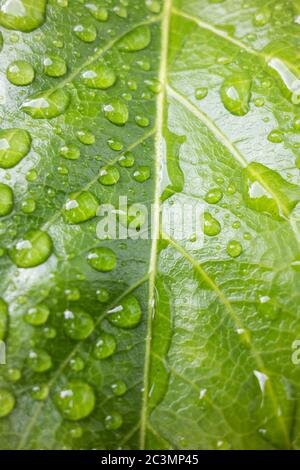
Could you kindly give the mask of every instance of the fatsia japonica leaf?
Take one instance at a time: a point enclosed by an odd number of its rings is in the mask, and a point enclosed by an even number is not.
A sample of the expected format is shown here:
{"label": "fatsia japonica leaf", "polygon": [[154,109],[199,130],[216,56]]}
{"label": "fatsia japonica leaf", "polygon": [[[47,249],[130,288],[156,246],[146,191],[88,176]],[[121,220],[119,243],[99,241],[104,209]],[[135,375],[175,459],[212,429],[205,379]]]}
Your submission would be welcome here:
{"label": "fatsia japonica leaf", "polygon": [[[1,0],[0,174],[1,258],[0,327],[1,353],[6,352],[6,364],[0,365],[0,449],[296,449],[300,447],[299,401],[300,387],[299,344],[300,240],[299,217],[300,185],[300,12],[297,0],[90,0]],[[118,209],[119,197],[128,197],[128,205],[141,204],[154,209],[146,237],[117,239],[98,237],[99,205],[110,204]],[[164,232],[160,212],[185,203],[203,206],[203,238],[197,233],[181,239]],[[117,210],[116,219],[122,219],[122,211]],[[131,215],[122,225],[130,225]]]}

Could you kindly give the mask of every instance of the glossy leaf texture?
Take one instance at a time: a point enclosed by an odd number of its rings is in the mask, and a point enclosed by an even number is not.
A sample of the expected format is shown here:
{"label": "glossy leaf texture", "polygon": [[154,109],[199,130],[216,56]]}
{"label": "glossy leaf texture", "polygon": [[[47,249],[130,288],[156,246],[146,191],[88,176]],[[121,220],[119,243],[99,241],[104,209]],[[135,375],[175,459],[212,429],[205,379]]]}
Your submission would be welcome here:
{"label": "glossy leaf texture", "polygon": [[[300,202],[300,12],[297,0],[121,0],[0,0],[1,48],[0,129],[0,277],[0,345],[6,347],[6,364],[0,365],[0,449],[300,449],[299,399],[300,367],[296,349],[300,334],[299,318]],[[151,226],[152,238],[102,240],[97,236],[98,204],[118,204],[119,196],[128,196],[128,205],[141,204],[154,209]],[[204,207],[204,232],[182,240],[164,233],[159,212],[184,202]]]}

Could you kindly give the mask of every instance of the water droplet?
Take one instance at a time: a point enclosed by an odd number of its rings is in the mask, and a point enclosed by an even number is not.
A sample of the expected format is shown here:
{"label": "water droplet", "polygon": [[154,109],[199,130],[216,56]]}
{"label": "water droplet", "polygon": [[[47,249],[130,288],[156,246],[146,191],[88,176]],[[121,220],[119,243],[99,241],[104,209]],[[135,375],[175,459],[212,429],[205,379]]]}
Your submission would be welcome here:
{"label": "water droplet", "polygon": [[268,140],[273,143],[281,143],[283,140],[283,136],[282,132],[278,129],[274,129],[276,130],[272,130],[268,136]]}
{"label": "water droplet", "polygon": [[26,174],[26,180],[29,182],[33,182],[37,179],[38,175],[35,169],[30,169]]}
{"label": "water droplet", "polygon": [[275,218],[279,218],[283,216],[288,216],[296,206],[300,200],[300,189],[298,186],[288,182],[282,178],[280,174],[259,163],[252,162],[243,172],[243,193],[245,201],[248,207],[258,212],[269,214]]}
{"label": "water droplet", "polygon": [[94,42],[97,36],[97,31],[95,26],[91,23],[82,23],[77,25],[76,25],[73,30],[78,38],[84,42],[89,43]]}
{"label": "water droplet", "polygon": [[8,308],[6,303],[1,297],[0,300],[0,340],[2,340],[5,338],[7,330],[8,316]]}
{"label": "water droplet", "polygon": [[207,203],[211,204],[215,204],[219,202],[222,199],[223,195],[221,189],[217,188],[213,188],[209,190],[204,198]]}
{"label": "water droplet", "polygon": [[140,323],[142,315],[140,304],[134,296],[130,295],[123,300],[118,306],[108,311],[108,320],[115,326],[122,328],[132,328],[136,326]]}
{"label": "water droplet", "polygon": [[53,90],[49,90],[35,95],[26,99],[24,103],[19,108],[34,119],[51,119],[59,116],[65,112],[70,102],[70,98],[68,93],[61,89]]}
{"label": "water droplet", "polygon": [[94,249],[90,251],[87,257],[88,262],[91,267],[98,271],[107,272],[113,270],[115,267],[117,262],[115,253],[111,249],[103,247],[94,248]]}
{"label": "water droplet", "polygon": [[110,415],[106,416],[105,421],[105,428],[110,431],[119,429],[122,426],[123,422],[122,416],[118,413],[116,412],[112,412]]}
{"label": "water droplet", "polygon": [[101,289],[97,289],[96,293],[97,299],[100,303],[105,303],[109,300],[110,296],[109,292],[104,288],[99,288]]}
{"label": "water droplet", "polygon": [[107,65],[99,64],[93,64],[87,69],[82,73],[82,78],[84,82],[89,88],[96,89],[105,89],[109,88],[115,84],[117,78],[115,73],[113,69]]}
{"label": "water droplet", "polygon": [[10,368],[7,370],[6,377],[7,375],[7,380],[11,382],[17,382],[21,377],[21,371],[19,369],[15,368]]}
{"label": "water droplet", "polygon": [[135,170],[133,174],[133,179],[134,177],[135,181],[142,183],[149,179],[151,175],[151,171],[149,167],[145,166],[138,166],[136,170]]}
{"label": "water droplet", "polygon": [[227,110],[231,113],[238,116],[242,116],[247,114],[249,110],[249,103],[251,95],[251,81],[249,77],[244,73],[238,73],[226,79],[223,83],[221,89],[221,98],[224,105]]}
{"label": "water droplet", "polygon": [[73,425],[70,429],[69,431],[71,438],[75,439],[79,439],[83,435],[83,431],[81,427],[77,425]]}
{"label": "water droplet", "polygon": [[54,339],[56,337],[57,333],[55,329],[55,328],[50,327],[46,327],[44,328],[43,329],[43,333],[46,338],[50,339]]}
{"label": "water droplet", "polygon": [[242,248],[241,244],[237,241],[235,240],[231,240],[227,245],[226,252],[227,250],[228,255],[234,258],[239,257],[242,252]]}
{"label": "water droplet", "polygon": [[52,240],[49,235],[45,232],[38,230],[30,230],[24,235],[23,239],[17,242],[10,251],[10,256],[12,260],[18,267],[23,268],[29,268],[37,266],[43,263],[48,259],[52,252],[53,248]]}
{"label": "water droplet", "polygon": [[39,385],[34,385],[31,390],[31,395],[33,399],[39,401],[43,401],[47,399],[49,394],[49,387],[45,384],[37,384]]}
{"label": "water droplet", "polygon": [[135,121],[137,125],[143,128],[148,127],[150,122],[148,118],[147,117],[138,115],[138,116],[135,117]]}
{"label": "water droplet", "polygon": [[47,306],[43,304],[41,304],[29,309],[28,312],[27,312],[24,317],[27,323],[36,326],[42,325],[46,323],[50,314],[50,310]]}
{"label": "water droplet", "polygon": [[15,405],[15,399],[11,392],[5,389],[1,388],[0,391],[0,418],[4,417],[10,414],[13,409]]}
{"label": "water droplet", "polygon": [[104,185],[108,186],[116,184],[119,180],[120,179],[120,175],[119,171],[116,167],[112,166],[106,166],[102,168],[101,167],[100,173],[99,182]]}
{"label": "water droplet", "polygon": [[150,44],[151,40],[151,33],[150,29],[147,25],[139,26],[125,35],[119,42],[119,50],[127,52],[133,52],[142,50],[146,48]]}
{"label": "water droplet", "polygon": [[10,214],[13,208],[14,202],[14,195],[12,190],[8,185],[1,183],[0,184],[0,217],[6,216],[6,215]]}
{"label": "water droplet", "polygon": [[28,198],[23,201],[22,202],[22,209],[23,213],[28,214],[32,213],[35,211],[36,207],[36,203],[34,199],[32,198]]}
{"label": "water droplet", "polygon": [[52,360],[50,356],[46,351],[38,349],[33,349],[29,351],[27,362],[28,361],[29,366],[34,372],[38,373],[42,373],[48,371],[52,366]]}
{"label": "water droplet", "polygon": [[262,107],[265,103],[265,102],[264,98],[258,98],[260,97],[256,98],[255,97],[254,102],[255,106],[260,107]]}
{"label": "water droplet", "polygon": [[80,356],[76,356],[76,357],[71,358],[69,364],[70,367],[73,371],[78,372],[82,371],[84,369],[85,365],[83,360]]}
{"label": "water droplet", "polygon": [[11,63],[8,67],[6,71],[6,75],[8,80],[13,84],[19,86],[25,86],[30,84],[33,82],[35,75],[34,69],[30,63],[20,60],[18,60]]}
{"label": "water droplet", "polygon": [[45,22],[46,6],[47,0],[34,0],[34,3],[27,0],[5,0],[1,2],[0,13],[0,24],[6,28],[25,32],[29,32],[41,26]]}
{"label": "water droplet", "polygon": [[89,314],[84,311],[77,308],[72,310],[66,310],[64,313],[64,330],[67,336],[74,340],[83,340],[87,338],[93,332],[94,328],[94,323],[92,318]]}
{"label": "water droplet", "polygon": [[146,0],[145,3],[148,10],[152,13],[159,13],[161,9],[161,6],[159,1],[157,0]]}
{"label": "water droplet", "polygon": [[114,13],[121,18],[126,19],[128,15],[127,10],[126,8],[120,5],[119,6],[115,6],[113,9]]}
{"label": "water droplet", "polygon": [[75,288],[69,288],[65,290],[64,293],[67,299],[67,300],[71,301],[75,301],[79,300],[81,296],[80,293],[79,289]]}
{"label": "water droplet", "polygon": [[60,412],[62,413],[65,418],[76,421],[85,418],[91,414],[95,406],[95,395],[93,389],[87,384],[83,382],[77,381],[72,381],[66,385],[59,388],[54,397],[55,403]]}
{"label": "water droplet", "polygon": [[106,8],[102,6],[94,4],[95,3],[86,3],[85,6],[89,11],[93,17],[99,21],[105,22],[108,18],[108,12]]}
{"label": "water droplet", "polygon": [[206,97],[208,93],[208,89],[205,87],[200,87],[195,90],[195,96],[197,100],[201,100],[205,98]]}
{"label": "water droplet", "polygon": [[12,128],[10,129],[6,129],[0,130],[0,167],[5,169],[14,167],[18,163],[28,154],[31,148],[31,138],[30,134],[26,131],[20,129]]}
{"label": "water droplet", "polygon": [[293,123],[295,130],[300,130],[300,116],[298,116],[294,119],[294,123]]}
{"label": "water droplet", "polygon": [[77,137],[80,142],[85,145],[91,145],[95,143],[95,137],[91,132],[86,129],[82,129],[77,132]]}
{"label": "water droplet", "polygon": [[207,212],[205,212],[204,215],[204,234],[210,236],[215,236],[219,234],[221,230],[221,227],[219,222]]}
{"label": "water droplet", "polygon": [[121,167],[129,168],[133,166],[135,162],[135,159],[133,155],[130,151],[127,151],[119,157],[118,162]]}
{"label": "water droplet", "polygon": [[120,142],[112,138],[109,138],[107,142],[110,148],[115,151],[119,151],[123,149],[123,144]]}
{"label": "water droplet", "polygon": [[269,21],[271,16],[271,12],[269,8],[267,7],[263,7],[254,14],[253,20],[253,24],[258,27],[262,27],[266,25]]}
{"label": "water droplet", "polygon": [[91,219],[96,216],[97,211],[98,207],[98,203],[96,199],[93,194],[89,192],[84,191],[80,193],[71,193],[64,207],[63,215],[66,222],[70,224],[76,224],[84,222]]}
{"label": "water droplet", "polygon": [[44,59],[43,63],[44,67],[44,73],[49,76],[54,78],[58,78],[63,76],[66,74],[67,70],[67,66],[66,62],[63,58],[56,56],[48,56]]}
{"label": "water droplet", "polygon": [[96,359],[104,359],[110,357],[115,352],[116,348],[116,342],[114,337],[110,334],[103,332],[101,334],[96,341],[96,342],[93,353]]}
{"label": "water droplet", "polygon": [[125,382],[121,380],[119,380],[117,381],[111,385],[111,388],[115,396],[122,396],[126,393],[127,389],[127,386]]}
{"label": "water droplet", "polygon": [[104,105],[103,110],[104,110],[104,114],[107,119],[114,124],[122,126],[123,125],[125,125],[128,120],[129,116],[127,105],[124,102],[117,98],[114,98]]}
{"label": "water droplet", "polygon": [[71,160],[78,160],[80,157],[80,151],[78,147],[76,145],[72,144],[67,144],[69,145],[65,145],[61,148],[59,153],[61,157]]}

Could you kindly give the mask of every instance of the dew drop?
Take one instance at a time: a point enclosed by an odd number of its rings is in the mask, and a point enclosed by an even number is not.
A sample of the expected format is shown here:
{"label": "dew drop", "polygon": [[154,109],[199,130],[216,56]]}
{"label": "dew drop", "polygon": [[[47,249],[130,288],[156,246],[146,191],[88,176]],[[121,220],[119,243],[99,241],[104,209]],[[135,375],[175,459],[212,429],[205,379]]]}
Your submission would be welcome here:
{"label": "dew drop", "polygon": [[19,369],[15,368],[9,368],[7,371],[6,376],[7,374],[7,380],[11,382],[17,382],[21,377],[21,371]]}
{"label": "dew drop", "polygon": [[30,214],[34,212],[36,208],[36,203],[34,199],[32,198],[28,198],[23,201],[22,202],[22,206],[21,206],[23,213],[28,214]]}
{"label": "dew drop", "polygon": [[54,396],[54,400],[57,407],[64,417],[70,420],[75,421],[85,418],[91,414],[95,406],[95,395],[93,389],[87,384],[83,382],[79,381],[71,381],[66,385],[58,389]]}
{"label": "dew drop", "polygon": [[107,142],[110,148],[115,151],[119,151],[123,149],[123,144],[120,142],[112,138],[109,138]]}
{"label": "dew drop", "polygon": [[89,130],[85,129],[82,129],[77,132],[77,137],[80,142],[85,145],[93,145],[95,142],[95,137]]}
{"label": "dew drop", "polygon": [[113,270],[116,266],[116,262],[117,262],[115,253],[111,249],[103,247],[98,247],[100,248],[95,248],[88,253],[87,259],[90,266],[97,271],[106,272]]}
{"label": "dew drop", "polygon": [[44,67],[44,73],[50,77],[57,78],[61,77],[65,75],[67,71],[67,65],[65,60],[64,59],[57,56],[48,56],[44,59],[43,63]]}
{"label": "dew drop", "polygon": [[78,160],[80,157],[80,151],[78,147],[76,145],[72,144],[67,144],[69,145],[65,145],[60,149],[59,154],[62,157],[66,159],[73,160]]}
{"label": "dew drop", "polygon": [[119,380],[117,381],[111,385],[111,389],[112,389],[114,395],[117,396],[122,396],[126,393],[127,389],[127,386],[125,382],[121,380]]}
{"label": "dew drop", "polygon": [[210,204],[215,204],[219,202],[222,199],[223,195],[221,189],[217,188],[213,188],[209,190],[205,196],[205,201]]}
{"label": "dew drop", "polygon": [[26,322],[30,324],[35,326],[39,326],[45,324],[47,321],[50,314],[50,310],[49,309],[46,305],[42,304],[39,304],[34,307],[30,308],[24,317]]}
{"label": "dew drop", "polygon": [[221,230],[221,227],[219,222],[207,212],[205,212],[204,215],[204,234],[210,236],[215,236],[219,234]]}
{"label": "dew drop", "polygon": [[120,126],[125,125],[128,120],[129,116],[128,108],[126,104],[121,100],[118,98],[114,98],[105,104],[103,108],[104,114],[107,119],[114,124]]}
{"label": "dew drop", "polygon": [[136,170],[134,171],[133,176],[134,180],[140,183],[142,183],[149,179],[151,175],[151,171],[149,167],[145,166],[138,166]]}
{"label": "dew drop", "polygon": [[8,80],[13,84],[19,86],[25,86],[30,84],[33,82],[35,75],[34,69],[30,63],[20,60],[18,60],[11,63],[8,67],[6,71],[6,75]]}
{"label": "dew drop", "polygon": [[42,373],[48,371],[52,366],[52,361],[51,357],[46,351],[38,349],[33,349],[29,351],[29,352],[27,361],[29,366],[34,372],[38,373]]}
{"label": "dew drop", "polygon": [[8,307],[5,301],[1,298],[0,299],[0,339],[1,341],[5,338],[7,330],[8,316]]}
{"label": "dew drop", "polygon": [[112,166],[106,166],[102,168],[101,167],[99,181],[102,185],[109,186],[116,184],[120,180],[120,175],[119,171],[116,167]]}
{"label": "dew drop", "polygon": [[119,305],[112,309],[108,311],[108,320],[115,326],[122,328],[133,328],[139,324],[141,320],[142,314],[140,304],[134,296],[130,295],[123,300]]}
{"label": "dew drop", "polygon": [[283,140],[283,136],[282,132],[278,129],[274,129],[276,130],[272,130],[268,136],[268,140],[273,143],[281,143]]}
{"label": "dew drop", "polygon": [[12,411],[15,405],[15,399],[11,392],[6,389],[1,388],[0,391],[0,418],[4,417],[10,414]]}
{"label": "dew drop", "polygon": [[300,116],[298,116],[294,119],[294,123],[293,123],[295,130],[300,130]]}
{"label": "dew drop", "polygon": [[76,25],[73,30],[75,34],[78,38],[84,42],[89,43],[94,42],[97,36],[97,31],[95,26],[91,23],[81,23],[77,25]]}
{"label": "dew drop", "polygon": [[146,48],[150,44],[151,40],[151,33],[150,29],[147,25],[139,26],[125,35],[119,42],[119,50],[127,52],[133,52],[142,50]]}
{"label": "dew drop", "polygon": [[14,167],[18,163],[28,154],[31,148],[31,138],[30,134],[26,131],[20,129],[12,128],[10,129],[6,129],[0,130],[0,167],[5,169]]}
{"label": "dew drop", "polygon": [[3,27],[24,32],[29,32],[41,26],[45,20],[47,0],[34,0],[34,2],[26,0],[5,0],[1,2],[0,13],[0,23]]}
{"label": "dew drop", "polygon": [[105,417],[105,428],[110,431],[119,429],[122,426],[123,422],[122,416],[118,413],[117,412],[113,412]]}
{"label": "dew drop", "polygon": [[85,365],[83,360],[80,356],[76,356],[76,357],[71,358],[69,364],[70,367],[73,371],[78,372],[82,371],[84,369]]}
{"label": "dew drop", "polygon": [[262,8],[254,14],[253,21],[254,26],[261,27],[265,26],[269,21],[271,16],[271,12],[269,8],[267,7],[263,7],[265,8]]}
{"label": "dew drop", "polygon": [[24,103],[21,105],[20,109],[34,119],[51,119],[59,116],[65,112],[69,105],[70,101],[70,97],[68,93],[61,89],[58,89],[53,91],[49,90],[35,95],[26,99]]}
{"label": "dew drop", "polygon": [[242,252],[242,248],[241,244],[237,241],[235,240],[231,240],[227,245],[226,250],[229,256],[230,256],[233,258],[239,257]]}
{"label": "dew drop", "polygon": [[157,0],[146,0],[145,3],[146,6],[148,10],[152,13],[156,13],[156,14],[160,12],[161,8],[160,2]]}
{"label": "dew drop", "polygon": [[121,18],[126,19],[128,15],[127,10],[126,8],[120,5],[119,5],[113,8],[114,13]]}
{"label": "dew drop", "polygon": [[150,122],[148,118],[144,116],[137,115],[135,118],[135,121],[138,126],[143,128],[148,127]]}
{"label": "dew drop", "polygon": [[135,161],[135,159],[133,155],[130,151],[127,151],[119,157],[118,162],[121,167],[130,168],[134,165]]}
{"label": "dew drop", "polygon": [[84,191],[80,193],[71,193],[64,207],[63,211],[63,215],[66,222],[70,224],[76,224],[84,222],[91,219],[96,216],[97,211],[98,207],[98,203],[96,199],[93,194],[89,192]]}
{"label": "dew drop", "polygon": [[84,311],[77,308],[72,310],[66,310],[64,313],[64,331],[68,337],[74,340],[83,340],[87,338],[93,332],[94,328],[94,323],[92,318],[89,314]]}
{"label": "dew drop", "polygon": [[95,347],[94,348],[93,353],[96,359],[104,359],[109,357],[112,356],[116,349],[116,342],[114,337],[110,334],[103,332],[101,334],[96,341]]}
{"label": "dew drop", "polygon": [[96,293],[97,299],[100,303],[105,303],[109,300],[110,296],[109,291],[104,288],[99,288],[101,289],[97,289]]}
{"label": "dew drop", "polygon": [[19,240],[13,247],[10,251],[10,256],[12,260],[18,267],[23,268],[29,268],[37,266],[43,263],[48,259],[52,252],[53,248],[52,240],[49,235],[45,232],[38,230],[29,230],[25,235],[22,240]]}
{"label": "dew drop", "polygon": [[82,77],[83,81],[89,88],[94,89],[105,89],[109,88],[115,84],[117,78],[115,73],[113,69],[107,65],[97,64],[93,64],[87,69],[82,73]]}
{"label": "dew drop", "polygon": [[97,5],[94,3],[86,3],[85,6],[94,18],[98,20],[99,21],[103,22],[107,21],[108,17],[108,12],[106,8],[102,6],[98,5]]}
{"label": "dew drop", "polygon": [[29,182],[33,182],[37,179],[38,175],[35,169],[30,169],[26,174],[26,180]]}
{"label": "dew drop", "polygon": [[43,401],[47,399],[49,394],[49,387],[45,384],[37,384],[39,385],[34,385],[31,390],[31,395],[33,399],[39,401]]}
{"label": "dew drop", "polygon": [[200,87],[195,90],[195,96],[197,100],[201,100],[205,98],[206,97],[208,93],[208,89],[205,87]]}
{"label": "dew drop", "polygon": [[242,73],[238,73],[226,79],[223,83],[221,87],[221,99],[226,109],[231,113],[238,116],[243,116],[247,114],[249,110],[249,103],[251,95],[251,81],[247,74]]}
{"label": "dew drop", "polygon": [[12,212],[14,203],[14,195],[12,190],[8,185],[1,183],[0,184],[0,217],[6,216]]}

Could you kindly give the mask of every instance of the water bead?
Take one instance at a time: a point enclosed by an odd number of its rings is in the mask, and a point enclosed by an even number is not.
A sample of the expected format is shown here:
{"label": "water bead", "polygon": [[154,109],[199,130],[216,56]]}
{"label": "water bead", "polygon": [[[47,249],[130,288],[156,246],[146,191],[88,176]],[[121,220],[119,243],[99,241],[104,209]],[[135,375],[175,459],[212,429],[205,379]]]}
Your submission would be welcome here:
{"label": "water bead", "polygon": [[120,40],[118,44],[121,51],[130,52],[134,52],[142,50],[146,48],[150,44],[151,40],[151,32],[149,26],[145,25],[137,27],[133,30],[129,32]]}
{"label": "water bead", "polygon": [[213,188],[209,190],[204,198],[207,203],[211,204],[215,204],[219,202],[222,199],[223,195],[223,194],[220,188]]}
{"label": "water bead", "polygon": [[221,230],[221,227],[219,222],[207,212],[205,212],[204,215],[204,234],[208,236],[215,236],[219,234]]}
{"label": "water bead", "polygon": [[31,308],[30,308],[24,317],[27,323],[32,324],[30,325],[38,326],[42,325],[46,323],[50,314],[50,310],[47,306],[43,304],[40,304],[36,306]]}
{"label": "water bead", "polygon": [[115,73],[113,69],[107,65],[97,64],[93,64],[86,70],[82,74],[82,78],[84,82],[89,88],[94,89],[105,89],[109,88],[115,84],[117,78]]}
{"label": "water bead", "polygon": [[78,147],[76,145],[72,144],[67,144],[69,145],[65,145],[60,149],[59,154],[62,157],[66,159],[73,160],[78,160],[80,157],[80,151]]}
{"label": "water bead", "polygon": [[40,384],[38,385],[34,385],[31,390],[31,395],[33,399],[39,401],[43,401],[47,399],[49,394],[49,387],[45,384]]}
{"label": "water bead", "polygon": [[34,372],[38,373],[42,373],[48,371],[51,367],[52,369],[52,360],[50,356],[46,351],[38,349],[34,349],[29,351],[28,357],[27,361],[29,366]]}
{"label": "water bead", "polygon": [[77,137],[80,142],[85,145],[91,145],[95,143],[95,137],[91,132],[86,129],[82,129],[77,132]]}
{"label": "water bead", "polygon": [[125,382],[121,380],[119,380],[117,381],[111,385],[111,389],[112,389],[114,395],[117,396],[122,396],[126,393],[127,389],[127,386]]}
{"label": "water bead", "polygon": [[142,314],[140,304],[134,296],[130,295],[123,300],[119,305],[112,309],[108,311],[108,321],[115,326],[123,328],[133,328],[139,324],[141,320]]}
{"label": "water bead", "polygon": [[232,114],[238,116],[243,116],[247,114],[249,110],[249,103],[251,95],[251,81],[249,77],[244,73],[238,73],[231,76],[224,80],[223,84],[222,84],[220,93],[221,95],[221,99],[226,109]]}
{"label": "water bead", "polygon": [[148,118],[147,117],[138,115],[138,116],[135,117],[135,121],[137,125],[143,128],[148,127],[150,122]]}
{"label": "water bead", "polygon": [[15,405],[15,399],[11,392],[6,389],[1,388],[0,391],[0,418],[4,417],[10,414],[13,409]]}
{"label": "water bead", "polygon": [[227,250],[228,255],[234,258],[239,257],[242,252],[242,248],[241,244],[237,241],[235,240],[231,240],[227,245],[226,252]]}
{"label": "water bead", "polygon": [[98,202],[91,192],[84,191],[80,193],[71,193],[64,207],[63,214],[65,221],[70,224],[76,224],[84,222],[91,219],[96,216],[97,211],[99,206]]}
{"label": "water bead", "polygon": [[128,120],[129,116],[128,108],[126,104],[121,100],[118,98],[113,98],[113,99],[106,103],[103,108],[104,114],[107,119],[114,124],[120,126],[125,125]]}
{"label": "water bead", "polygon": [[94,322],[91,316],[87,313],[81,309],[78,308],[70,310],[66,310],[64,313],[64,331],[68,337],[74,340],[83,340],[87,338],[93,332],[94,328]]}
{"label": "water bead", "polygon": [[105,303],[109,300],[110,296],[109,291],[104,288],[99,288],[101,289],[97,289],[96,293],[97,299],[100,303]]}
{"label": "water bead", "polygon": [[119,157],[118,162],[121,167],[130,168],[134,165],[135,161],[135,159],[133,155],[130,151],[127,151]]}
{"label": "water bead", "polygon": [[8,67],[6,71],[6,75],[8,80],[13,84],[19,86],[25,86],[30,84],[33,82],[35,75],[34,67],[26,61],[18,60],[11,63]]}
{"label": "water bead", "polygon": [[95,26],[91,23],[82,23],[77,25],[72,29],[77,37],[84,42],[89,43],[94,42],[97,36],[97,31]]}
{"label": "water bead", "polygon": [[208,93],[208,89],[205,87],[200,87],[195,90],[195,96],[197,100],[201,100],[205,98],[206,97]]}
{"label": "water bead", "polygon": [[99,21],[103,22],[107,21],[108,17],[108,13],[107,9],[103,6],[95,4],[96,3],[88,2],[90,3],[86,3],[85,6],[89,11],[93,17]]}
{"label": "water bead", "polygon": [[6,216],[12,212],[14,204],[14,195],[12,190],[8,185],[1,183],[0,184],[0,217]]}
{"label": "water bead", "polygon": [[101,360],[99,359],[104,359],[110,357],[115,352],[116,348],[116,342],[114,337],[110,334],[103,332],[102,332],[100,336],[97,338],[96,343],[94,347],[93,353],[96,359]]}
{"label": "water bead", "polygon": [[116,266],[116,262],[117,262],[115,253],[111,249],[103,247],[98,247],[100,248],[95,248],[88,253],[87,259],[90,266],[97,271],[106,272],[113,270]]}
{"label": "water bead", "polygon": [[115,184],[119,181],[120,177],[120,175],[119,171],[116,167],[112,166],[106,166],[102,168],[101,168],[100,172],[99,181],[102,184],[106,186],[110,186]]}
{"label": "water bead", "polygon": [[64,76],[67,72],[67,66],[66,61],[62,58],[55,56],[49,56],[44,59],[43,63],[44,67],[44,73],[49,76],[54,78],[58,78]]}
{"label": "water bead", "polygon": [[105,428],[108,430],[116,430],[120,428],[122,426],[123,422],[122,416],[118,413],[116,411],[105,417]]}
{"label": "water bead", "polygon": [[151,171],[149,167],[145,166],[138,166],[136,170],[135,171],[134,170],[133,177],[137,182],[142,183],[149,179],[151,175]]}
{"label": "water bead", "polygon": [[91,414],[94,409],[95,405],[95,395],[93,389],[86,383],[79,381],[72,381],[65,385],[66,386],[61,386],[56,392],[54,396],[54,400],[57,407],[64,417],[70,420],[75,421],[85,418]]}
{"label": "water bead", "polygon": [[9,129],[4,129],[0,130],[0,167],[6,169],[14,167],[17,164],[28,154],[31,148],[31,136],[27,131],[20,129],[14,128]]}
{"label": "water bead", "polygon": [[52,252],[53,248],[52,240],[49,235],[45,232],[38,230],[30,230],[25,234],[23,238],[16,243],[10,251],[10,256],[12,260],[18,267],[23,268],[29,268],[37,266],[43,263],[48,259]]}

